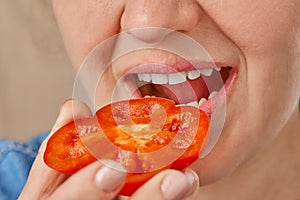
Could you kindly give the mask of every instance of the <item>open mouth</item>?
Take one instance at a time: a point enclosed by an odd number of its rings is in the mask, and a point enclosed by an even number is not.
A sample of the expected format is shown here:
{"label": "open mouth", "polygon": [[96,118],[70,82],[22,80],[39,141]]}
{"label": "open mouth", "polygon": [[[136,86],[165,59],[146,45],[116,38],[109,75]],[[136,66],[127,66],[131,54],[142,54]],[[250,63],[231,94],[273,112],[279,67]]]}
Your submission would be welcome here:
{"label": "open mouth", "polygon": [[150,70],[146,72],[142,70],[135,70],[135,73],[129,72],[125,77],[125,82],[126,86],[131,88],[132,94],[131,98],[135,98],[160,97],[174,100],[177,105],[188,105],[197,107],[205,111],[210,115],[211,115],[218,102],[225,101],[230,92],[234,82],[236,81],[238,71],[236,67],[226,66],[220,67],[197,69],[178,71],[180,72],[168,72],[168,70]]}

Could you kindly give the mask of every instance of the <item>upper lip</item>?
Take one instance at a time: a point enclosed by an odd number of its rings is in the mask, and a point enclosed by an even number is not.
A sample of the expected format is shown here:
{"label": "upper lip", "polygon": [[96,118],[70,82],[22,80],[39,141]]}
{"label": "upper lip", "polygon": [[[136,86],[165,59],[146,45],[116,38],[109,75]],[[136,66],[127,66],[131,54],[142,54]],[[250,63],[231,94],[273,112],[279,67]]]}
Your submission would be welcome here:
{"label": "upper lip", "polygon": [[132,63],[124,67],[124,66],[120,67],[116,66],[113,65],[113,70],[115,78],[117,79],[128,74],[137,74],[141,73],[158,74],[167,74],[185,71],[200,69],[211,68],[232,67],[238,67],[238,63],[228,62],[223,62],[219,61],[215,62],[210,62],[198,60],[191,60],[187,61],[183,60],[178,60],[178,59],[174,61],[176,62],[156,61],[148,61]]}

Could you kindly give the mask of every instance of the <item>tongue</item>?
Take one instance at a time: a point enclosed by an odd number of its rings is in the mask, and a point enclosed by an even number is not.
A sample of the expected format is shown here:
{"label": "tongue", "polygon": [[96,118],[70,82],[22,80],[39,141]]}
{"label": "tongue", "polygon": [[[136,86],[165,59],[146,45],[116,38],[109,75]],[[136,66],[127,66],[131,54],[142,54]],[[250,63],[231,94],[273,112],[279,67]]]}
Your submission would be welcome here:
{"label": "tongue", "polygon": [[177,104],[184,104],[195,101],[199,102],[200,99],[204,97],[207,98],[209,94],[209,93],[208,89],[204,80],[200,77],[200,78],[193,80],[191,80],[187,79],[187,81],[179,84],[171,85],[168,84],[160,85],[155,84],[152,86],[169,98],[174,100]]}

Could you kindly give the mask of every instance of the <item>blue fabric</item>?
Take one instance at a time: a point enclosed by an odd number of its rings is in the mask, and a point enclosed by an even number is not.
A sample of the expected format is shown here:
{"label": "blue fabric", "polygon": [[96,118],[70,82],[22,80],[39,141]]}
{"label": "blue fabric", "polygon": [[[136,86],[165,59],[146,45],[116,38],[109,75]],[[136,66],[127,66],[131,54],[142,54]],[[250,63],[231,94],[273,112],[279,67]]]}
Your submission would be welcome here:
{"label": "blue fabric", "polygon": [[27,177],[33,162],[37,154],[39,148],[42,142],[46,137],[49,134],[47,133],[39,136],[35,138],[27,143],[21,143],[16,141],[10,140],[0,140],[0,200],[13,200],[17,199],[27,179]]}

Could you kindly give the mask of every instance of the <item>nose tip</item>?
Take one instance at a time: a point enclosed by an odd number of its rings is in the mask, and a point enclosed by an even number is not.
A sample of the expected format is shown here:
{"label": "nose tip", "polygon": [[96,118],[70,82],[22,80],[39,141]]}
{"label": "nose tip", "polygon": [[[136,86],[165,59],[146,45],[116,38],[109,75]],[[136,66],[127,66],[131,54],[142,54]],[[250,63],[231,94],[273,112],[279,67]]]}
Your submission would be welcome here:
{"label": "nose tip", "polygon": [[[124,10],[120,17],[120,26],[121,30],[131,34],[135,38],[147,43],[155,43],[160,41],[166,37],[171,32],[170,30],[178,31],[183,32],[187,32],[193,30],[197,24],[199,19],[200,13],[200,8],[197,3],[193,0],[180,0],[176,1],[172,0],[157,0],[153,1],[139,0],[132,0],[130,1],[126,1],[126,5],[124,6]],[[169,28],[169,31],[164,30]],[[152,28],[146,28],[148,27],[154,27]]]}
{"label": "nose tip", "polygon": [[163,40],[163,39],[167,37],[167,35],[174,31],[169,29],[156,27],[143,27],[145,28],[140,28],[128,30],[127,33],[131,35],[135,38],[143,42],[148,43],[154,44],[159,42]]}

